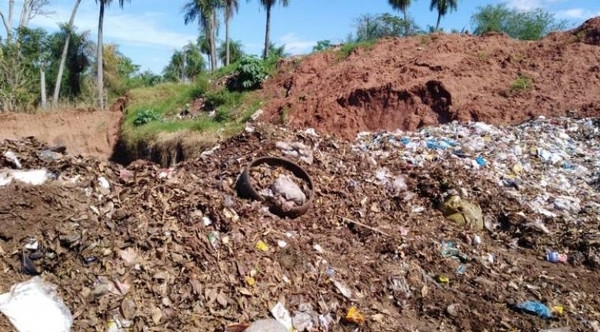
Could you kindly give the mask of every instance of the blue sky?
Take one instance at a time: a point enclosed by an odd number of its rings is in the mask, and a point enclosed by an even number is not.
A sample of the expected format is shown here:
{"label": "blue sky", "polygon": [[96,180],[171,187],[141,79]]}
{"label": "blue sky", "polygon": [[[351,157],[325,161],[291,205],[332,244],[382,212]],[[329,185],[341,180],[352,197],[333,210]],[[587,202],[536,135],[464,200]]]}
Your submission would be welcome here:
{"label": "blue sky", "polygon": [[[145,69],[160,73],[168,61],[172,52],[198,37],[197,24],[184,25],[181,10],[186,0],[134,0],[125,4],[123,10],[116,5],[111,6],[106,12],[105,23],[105,42],[118,43],[120,51]],[[335,43],[340,42],[352,31],[355,18],[366,13],[377,14],[391,11],[387,0],[290,0],[290,6],[284,7],[276,6],[273,12],[271,40],[280,45],[285,44],[287,52],[294,54],[308,53],[317,40],[328,39]],[[243,42],[245,53],[260,54],[264,38],[265,13],[259,4],[260,0],[240,0],[240,10],[231,23],[231,38]],[[509,6],[522,10],[541,7],[555,14],[557,18],[567,19],[572,26],[580,25],[585,19],[595,16],[600,16],[600,1],[592,0],[504,0]],[[464,28],[471,30],[470,17],[478,6],[497,3],[502,1],[491,1],[459,0],[458,11],[451,13],[442,19],[442,27],[448,31],[454,28],[460,30]],[[67,22],[74,0],[50,0],[50,9],[54,14],[34,18],[29,26],[56,30],[58,22]],[[91,0],[84,0],[79,9],[75,23],[80,30],[90,30],[94,41],[96,37],[98,6]],[[414,0],[409,13],[420,26],[435,25],[436,13],[429,11],[429,0]],[[4,14],[7,10],[7,0],[0,0],[0,9]],[[224,27],[220,32],[220,38],[224,38]],[[20,9],[20,1],[17,0],[17,8]],[[3,27],[0,34],[5,35]]]}

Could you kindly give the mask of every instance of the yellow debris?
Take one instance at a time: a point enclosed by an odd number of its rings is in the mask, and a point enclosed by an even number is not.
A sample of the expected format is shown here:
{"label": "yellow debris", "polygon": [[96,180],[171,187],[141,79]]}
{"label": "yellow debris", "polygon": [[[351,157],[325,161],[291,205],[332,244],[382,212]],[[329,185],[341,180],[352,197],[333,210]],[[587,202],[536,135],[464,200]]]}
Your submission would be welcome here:
{"label": "yellow debris", "polygon": [[355,306],[349,308],[345,318],[347,322],[358,324],[363,324],[365,320],[364,316]]}
{"label": "yellow debris", "polygon": [[256,249],[260,250],[261,251],[268,251],[269,248],[267,244],[261,240],[256,245]]}

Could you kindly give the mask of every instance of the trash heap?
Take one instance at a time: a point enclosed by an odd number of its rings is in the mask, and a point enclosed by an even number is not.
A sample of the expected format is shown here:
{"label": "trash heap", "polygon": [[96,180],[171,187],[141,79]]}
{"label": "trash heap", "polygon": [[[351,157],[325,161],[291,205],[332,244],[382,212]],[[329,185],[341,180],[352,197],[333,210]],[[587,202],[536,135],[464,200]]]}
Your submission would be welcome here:
{"label": "trash heap", "polygon": [[[446,125],[417,132],[364,133],[351,143],[317,135],[313,130],[294,132],[268,125],[247,126],[246,132],[207,151],[199,158],[167,169],[143,160],[125,167],[65,153],[60,149],[48,147],[33,139],[1,142],[2,163],[0,173],[0,251],[2,270],[0,285],[0,330],[11,332],[18,323],[27,305],[11,305],[9,291],[36,287],[29,297],[55,292],[44,301],[62,316],[53,320],[76,331],[270,331],[359,331],[450,330],[590,331],[600,329],[600,301],[597,296],[597,281],[600,276],[600,187],[600,132],[598,120],[540,119],[515,127],[495,127],[480,123]],[[235,187],[238,176],[250,161],[263,156],[284,157],[300,165],[312,177],[314,200],[306,213],[294,219],[277,217],[260,201],[240,197]],[[278,174],[264,174],[263,179],[280,179]]]}

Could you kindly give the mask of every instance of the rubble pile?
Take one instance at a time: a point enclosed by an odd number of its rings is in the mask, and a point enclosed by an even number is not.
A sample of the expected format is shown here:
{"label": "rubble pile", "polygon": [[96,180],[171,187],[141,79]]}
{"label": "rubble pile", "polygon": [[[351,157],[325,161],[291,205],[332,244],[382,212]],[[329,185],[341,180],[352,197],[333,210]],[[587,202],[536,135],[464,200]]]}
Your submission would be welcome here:
{"label": "rubble pile", "polygon": [[[206,152],[197,160],[184,162],[168,170],[143,160],[126,167],[51,150],[33,139],[1,142],[2,162],[0,196],[0,250],[2,273],[0,293],[37,275],[53,285],[71,314],[73,331],[237,331],[262,329],[308,331],[417,331],[443,330],[454,331],[536,331],[555,328],[588,331],[600,328],[597,282],[600,272],[600,194],[598,185],[600,170],[600,130],[598,120],[540,119],[515,127],[495,127],[481,123],[449,124],[416,132],[364,133],[351,143],[316,134],[313,130],[294,131],[262,124]],[[285,157],[304,167],[314,183],[314,202],[306,214],[294,219],[281,218],[268,211],[263,202],[240,198],[235,188],[237,177],[250,161],[263,156]],[[260,186],[263,190],[283,172],[269,170]],[[14,328],[2,317],[0,328],[6,332]]]}

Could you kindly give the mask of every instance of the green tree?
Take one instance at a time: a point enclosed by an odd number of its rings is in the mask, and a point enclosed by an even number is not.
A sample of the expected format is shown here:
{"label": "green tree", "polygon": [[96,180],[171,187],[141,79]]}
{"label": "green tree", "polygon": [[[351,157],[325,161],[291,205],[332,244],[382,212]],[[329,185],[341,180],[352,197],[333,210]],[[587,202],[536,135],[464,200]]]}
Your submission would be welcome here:
{"label": "green tree", "polygon": [[319,40],[315,46],[313,46],[313,52],[319,52],[324,51],[332,47],[331,41],[329,40]]}
{"label": "green tree", "polygon": [[[52,59],[62,59],[62,55],[64,50],[65,39],[69,37],[69,47],[68,47],[63,70],[60,76],[61,91],[60,98],[78,98],[82,95],[83,89],[83,81],[93,61],[96,51],[93,40],[91,40],[89,31],[78,33],[74,26],[71,30],[67,24],[63,24],[58,31],[49,36],[49,45]],[[61,64],[53,61],[48,70],[48,77],[59,77],[58,74]],[[58,79],[49,82],[49,87],[55,91],[58,84]]]}
{"label": "green tree", "polygon": [[410,30],[408,14],[408,9],[410,6],[412,1],[410,0],[388,0],[393,9],[401,11],[403,14],[404,36],[408,36],[409,34],[409,28]]}
{"label": "green tree", "polygon": [[19,41],[18,56],[19,59],[30,72],[31,77],[38,76],[38,82],[37,89],[30,86],[30,90],[33,91],[40,96],[40,103],[42,108],[46,108],[46,69],[50,60],[48,41],[48,36],[45,30],[40,28],[32,29],[23,26],[17,29],[18,41]]}
{"label": "green tree", "polygon": [[230,21],[233,16],[233,14],[238,12],[239,8],[239,4],[238,0],[222,0],[224,8],[225,30],[225,52],[226,50],[225,62],[221,56],[222,61],[226,66],[230,64],[231,60],[230,39]]}
{"label": "green tree", "polygon": [[[263,59],[267,59],[270,50],[269,48],[271,44],[270,41],[271,19],[271,15],[272,7],[276,4],[277,0],[260,0],[261,4],[266,10],[266,18],[265,39],[264,44]],[[289,6],[289,0],[279,0],[279,4],[285,7]]]}
{"label": "green tree", "polygon": [[184,22],[186,25],[196,20],[198,20],[200,30],[206,39],[210,50],[209,61],[210,59],[211,70],[215,70],[217,66],[217,57],[216,42],[218,23],[216,14],[223,4],[222,4],[221,0],[190,0],[183,6]]}
{"label": "green tree", "polygon": [[567,21],[557,21],[552,14],[542,9],[537,9],[526,11],[519,11],[508,7],[504,2],[500,4],[483,6],[478,8],[471,18],[471,23],[474,29],[474,34],[481,35],[490,32],[501,32],[505,33],[513,38],[523,40],[537,40],[542,38],[550,32],[565,29]]}
{"label": "green tree", "polygon": [[351,34],[348,38],[348,42],[360,42],[373,40],[385,37],[394,37],[404,35],[408,32],[408,35],[413,35],[419,31],[419,27],[415,24],[413,20],[409,18],[407,23],[403,18],[385,13],[376,15],[368,14],[362,15],[355,20],[355,35]]}
{"label": "green tree", "polygon": [[132,80],[139,74],[140,66],[133,63],[133,61],[118,50],[118,45],[111,43],[104,45],[104,52],[103,65],[106,88],[108,97],[113,98],[122,95],[130,88]]}
{"label": "green tree", "polygon": [[[104,109],[104,94],[103,87],[104,89],[103,67],[103,53],[104,49],[103,44],[103,32],[104,18],[105,8],[111,4],[113,0],[96,0],[96,3],[99,3],[100,7],[99,12],[98,27],[98,31],[97,60],[97,79],[98,101],[98,105],[100,109]],[[125,0],[118,0],[119,6],[123,8]]]}
{"label": "green tree", "polygon": [[288,56],[289,54],[285,52],[285,45],[277,46],[272,42],[270,42],[268,47],[269,51],[268,50],[269,57],[274,58],[282,58]]}
{"label": "green tree", "polygon": [[457,10],[457,6],[458,0],[431,0],[430,6],[430,10],[433,11],[434,9],[437,10],[438,14],[435,30],[438,31],[441,20],[442,17],[447,15],[449,12]]}
{"label": "green tree", "polygon": [[[225,64],[229,61],[230,63],[234,63],[241,59],[244,55],[242,42],[238,41],[230,41],[228,46],[227,41],[223,42],[218,51],[219,58],[221,62]],[[229,57],[229,60],[226,59]]]}
{"label": "green tree", "polygon": [[195,80],[198,76],[204,72],[206,66],[202,56],[201,47],[196,44],[189,43],[181,50],[176,50],[173,54],[169,63],[163,70],[163,76],[166,80],[180,82],[187,82],[190,80]]}

